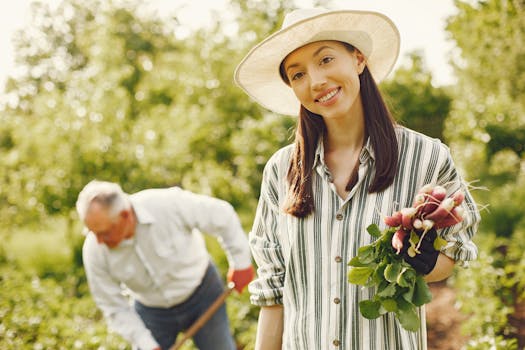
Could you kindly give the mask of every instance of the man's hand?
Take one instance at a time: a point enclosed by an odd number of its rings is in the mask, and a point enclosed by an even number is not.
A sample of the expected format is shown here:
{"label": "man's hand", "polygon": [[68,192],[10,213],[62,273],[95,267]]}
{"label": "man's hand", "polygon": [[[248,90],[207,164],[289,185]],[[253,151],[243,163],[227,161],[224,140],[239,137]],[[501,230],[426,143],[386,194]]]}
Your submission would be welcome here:
{"label": "man's hand", "polygon": [[245,269],[237,270],[229,269],[227,276],[227,281],[235,283],[235,288],[237,292],[242,293],[243,289],[251,282],[255,275],[254,270],[252,266]]}
{"label": "man's hand", "polygon": [[405,261],[407,261],[416,271],[425,275],[429,274],[434,268],[440,252],[434,249],[433,243],[437,236],[437,233],[435,229],[430,229],[425,235],[423,239],[419,248],[420,253],[415,255],[414,257],[410,257],[407,252],[407,251],[410,246],[409,238],[410,240],[410,234],[407,234],[404,238],[403,243],[403,247],[401,253]]}

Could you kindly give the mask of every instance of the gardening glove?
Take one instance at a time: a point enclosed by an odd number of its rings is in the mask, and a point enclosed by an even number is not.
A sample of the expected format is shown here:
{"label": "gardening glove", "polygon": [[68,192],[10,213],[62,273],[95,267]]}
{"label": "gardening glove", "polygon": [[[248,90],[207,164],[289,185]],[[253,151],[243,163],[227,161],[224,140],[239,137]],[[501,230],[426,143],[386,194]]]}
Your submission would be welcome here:
{"label": "gardening glove", "polygon": [[255,275],[254,270],[252,266],[248,267],[249,268],[239,270],[229,269],[227,276],[227,282],[233,282],[238,293],[242,293],[243,289],[251,282]]}
{"label": "gardening glove", "polygon": [[403,246],[401,253],[405,261],[409,263],[417,272],[425,275],[429,273],[433,270],[435,266],[440,252],[434,249],[433,243],[437,236],[437,233],[435,229],[431,229],[424,235],[423,239],[419,248],[420,253],[415,255],[413,258],[408,255],[408,249],[410,246],[409,238],[410,240],[410,234],[406,235],[403,240]]}

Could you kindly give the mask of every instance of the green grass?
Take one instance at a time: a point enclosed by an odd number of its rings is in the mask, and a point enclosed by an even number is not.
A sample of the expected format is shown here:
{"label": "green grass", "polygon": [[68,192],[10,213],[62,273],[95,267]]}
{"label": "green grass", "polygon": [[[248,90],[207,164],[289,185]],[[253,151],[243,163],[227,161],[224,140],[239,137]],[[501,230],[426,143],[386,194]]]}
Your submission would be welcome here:
{"label": "green grass", "polygon": [[[84,238],[81,232],[82,226],[78,221],[70,223],[64,218],[54,218],[32,227],[0,229],[0,285],[10,290],[0,302],[0,348],[8,350],[14,349],[33,350],[32,344],[42,345],[44,349],[72,349],[80,340],[84,349],[98,349],[102,346],[109,350],[130,348],[119,336],[109,333],[101,314],[95,306],[87,287],[80,257],[80,248]],[[257,311],[255,307],[250,306],[247,292],[242,295],[233,294],[228,300],[228,311],[233,332],[237,340],[246,345],[245,350],[253,348]],[[225,281],[228,265],[226,256],[215,236],[204,235],[209,252]],[[181,349],[185,350],[197,349],[189,340]],[[12,338],[3,333],[2,325],[13,331]],[[42,321],[38,327],[30,322],[37,318]],[[81,330],[75,328],[80,321],[83,325]]]}
{"label": "green grass", "polygon": [[[38,273],[39,275],[51,272],[56,268],[58,263],[71,262],[72,250],[72,244],[68,237],[67,227],[65,219],[53,219],[36,227],[14,228],[7,230],[0,231],[0,237],[3,237],[1,247],[4,251],[8,260],[19,268],[28,272]],[[80,230],[76,231],[81,235]]]}

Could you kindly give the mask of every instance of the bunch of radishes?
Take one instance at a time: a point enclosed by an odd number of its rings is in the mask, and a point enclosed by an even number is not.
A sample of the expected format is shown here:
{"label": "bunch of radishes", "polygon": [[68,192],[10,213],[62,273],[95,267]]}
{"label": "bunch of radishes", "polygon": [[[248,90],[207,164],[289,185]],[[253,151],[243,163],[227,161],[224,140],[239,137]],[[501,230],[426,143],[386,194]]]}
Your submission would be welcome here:
{"label": "bunch of radishes", "polygon": [[[433,228],[438,229],[455,225],[463,220],[464,209],[460,205],[464,199],[464,193],[461,189],[457,191],[449,197],[446,197],[447,191],[443,186],[427,184],[421,188],[416,196],[412,207],[404,208],[395,212],[390,216],[385,217],[384,221],[388,226],[397,228],[392,238],[392,245],[398,255],[401,251],[406,235],[411,234],[410,241],[411,245],[407,252],[409,256],[413,257],[420,253],[419,248],[427,232]],[[435,244],[436,251],[439,245]]]}

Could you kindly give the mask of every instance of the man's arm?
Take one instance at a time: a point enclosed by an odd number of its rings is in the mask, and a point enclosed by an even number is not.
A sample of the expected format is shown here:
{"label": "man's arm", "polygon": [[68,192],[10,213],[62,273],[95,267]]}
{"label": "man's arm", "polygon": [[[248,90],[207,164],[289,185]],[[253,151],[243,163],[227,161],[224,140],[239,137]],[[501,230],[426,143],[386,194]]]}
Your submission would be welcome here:
{"label": "man's arm", "polygon": [[97,306],[103,313],[110,329],[116,332],[129,342],[144,350],[155,349],[158,345],[138,314],[132,308],[129,303],[127,298],[122,294],[122,290],[118,281],[113,280],[104,263],[105,259],[96,249],[97,244],[94,237],[87,236],[83,249],[83,257],[84,267],[90,291]]}
{"label": "man's arm", "polygon": [[256,338],[255,350],[279,350],[282,348],[283,320],[284,309],[282,305],[275,305],[273,306],[261,307],[258,323]]}
{"label": "man's arm", "polygon": [[231,204],[223,200],[208,196],[193,193],[189,191],[181,190],[176,192],[178,201],[185,204],[178,207],[180,214],[184,219],[188,227],[192,228],[196,228],[200,231],[217,237],[222,247],[225,251],[230,267],[228,274],[228,278],[235,283],[235,288],[240,293],[244,288],[253,278],[255,273],[251,261],[251,254],[247,236],[241,225],[240,220],[235,210]]}

